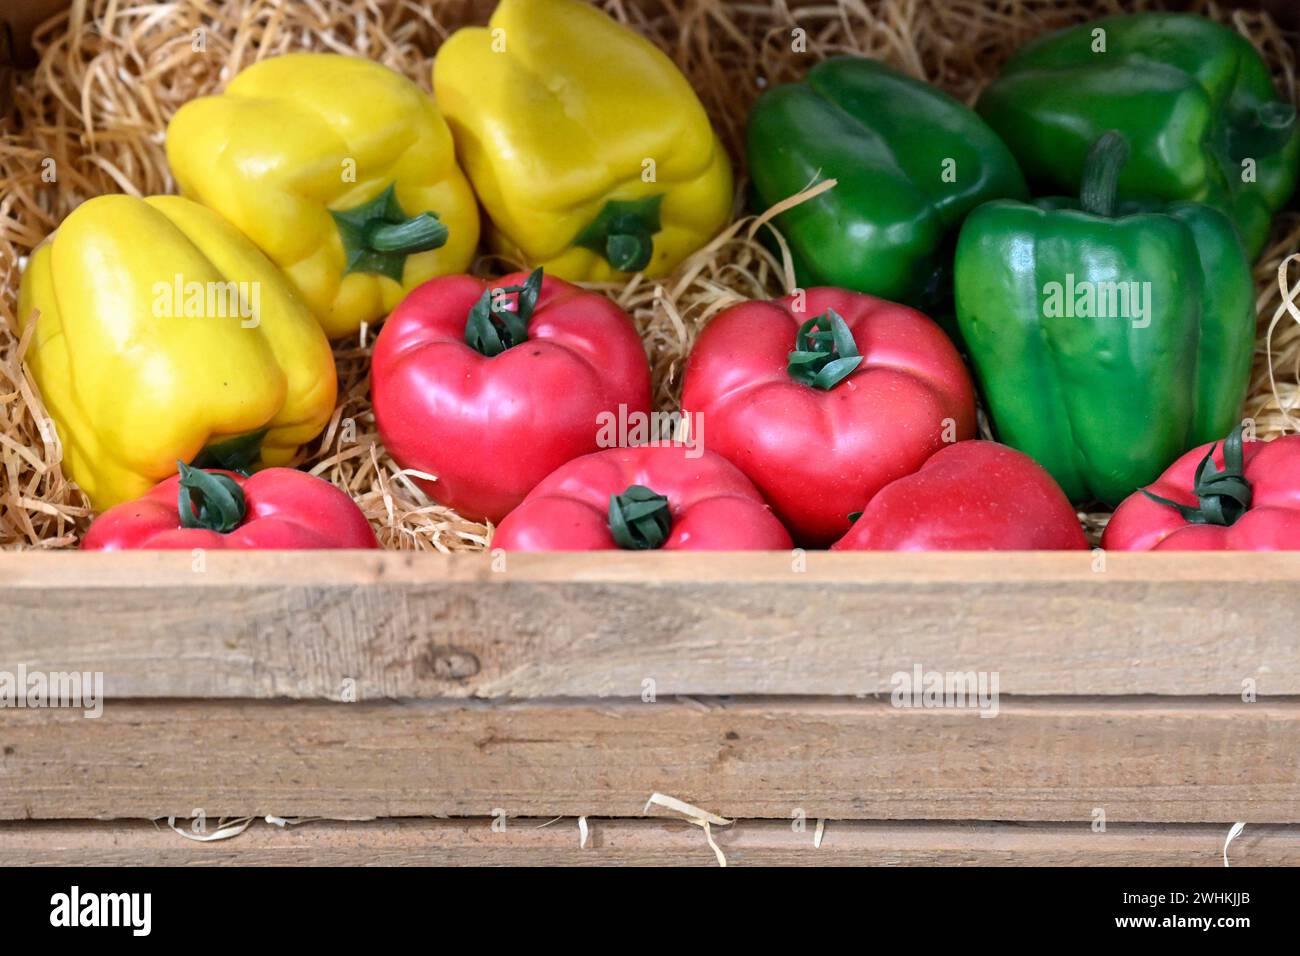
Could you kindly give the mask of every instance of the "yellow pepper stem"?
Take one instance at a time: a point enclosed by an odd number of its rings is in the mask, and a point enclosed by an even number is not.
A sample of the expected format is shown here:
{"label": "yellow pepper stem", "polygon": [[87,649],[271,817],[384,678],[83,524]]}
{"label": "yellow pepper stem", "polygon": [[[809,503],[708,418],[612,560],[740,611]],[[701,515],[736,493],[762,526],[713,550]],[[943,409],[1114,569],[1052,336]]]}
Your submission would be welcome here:
{"label": "yellow pepper stem", "polygon": [[597,216],[574,241],[574,245],[588,248],[601,254],[615,270],[626,272],[635,272],[645,268],[651,260],[653,253],[653,236],[661,229],[660,208],[663,198],[662,194],[631,201],[609,200]]}
{"label": "yellow pepper stem", "polygon": [[376,222],[367,229],[367,240],[371,249],[377,252],[407,254],[429,250],[445,244],[449,231],[433,212],[425,212],[399,223]]}
{"label": "yellow pepper stem", "polygon": [[449,231],[434,212],[425,212],[413,217],[407,217],[396,197],[395,186],[391,185],[372,201],[343,212],[332,211],[344,248],[346,259],[344,274],[355,272],[376,273],[402,283],[406,257],[412,254],[438,248],[447,242]]}
{"label": "yellow pepper stem", "polygon": [[194,460],[192,466],[199,468],[213,468],[231,471],[245,475],[250,474],[253,468],[261,458],[262,444],[267,432],[266,428],[207,445]]}

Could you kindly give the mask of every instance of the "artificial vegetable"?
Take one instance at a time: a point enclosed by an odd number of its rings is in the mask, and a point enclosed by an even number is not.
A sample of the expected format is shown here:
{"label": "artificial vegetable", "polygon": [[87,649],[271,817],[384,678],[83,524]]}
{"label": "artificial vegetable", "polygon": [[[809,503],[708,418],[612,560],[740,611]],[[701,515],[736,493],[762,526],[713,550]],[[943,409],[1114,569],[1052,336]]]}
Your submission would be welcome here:
{"label": "artificial vegetable", "polygon": [[1087,548],[1087,542],[1074,510],[1057,484],[1033,459],[1004,445],[987,441],[961,441],[937,451],[915,472],[892,481],[873,496],[848,533],[832,546],[832,550],[1059,550]]}
{"label": "artificial vegetable", "polygon": [[1236,419],[1246,392],[1255,332],[1254,295],[1249,264],[1231,222],[1219,211],[1196,203],[1176,203],[1131,213],[1116,206],[1115,184],[1126,153],[1124,137],[1111,132],[1100,138],[1089,157],[1078,210],[1057,199],[1030,205],[999,200],[976,209],[962,227],[955,260],[955,315],[981,385],[997,438],[1042,463],[1075,503],[1117,503],[1187,449],[1226,432]]}
{"label": "artificial vegetable", "polygon": [[1120,130],[1131,142],[1133,155],[1118,183],[1121,197],[1203,201],[1218,208],[1236,223],[1252,260],[1266,242],[1271,215],[1285,204],[1294,189],[1300,157],[1300,133],[1294,105],[1280,98],[1257,50],[1237,32],[1194,14],[1142,13],[1109,17],[1049,34],[1026,45],[1010,59],[1000,77],[983,92],[976,108],[1009,145],[1032,183],[1047,190],[1074,192],[1082,181],[1085,158],[1093,141],[1108,129]]}
{"label": "artificial vegetable", "polygon": [[1300,550],[1300,436],[1284,436],[1268,442],[1243,440],[1242,426],[1235,427],[1225,440],[1190,450],[1171,465],[1156,481],[1123,501],[1112,516],[1102,538],[1102,547],[1117,550]]}
{"label": "artificial vegetable", "polygon": [[468,517],[499,521],[541,480],[567,461],[596,450],[602,415],[648,414],[650,402],[650,375],[646,354],[631,318],[604,295],[583,290],[537,271],[506,276],[493,284],[470,276],[439,277],[414,290],[384,323],[372,357],[372,401],[380,436],[397,463],[425,476],[416,480],[435,499]]}
{"label": "artificial vegetable", "polygon": [[978,204],[995,198],[1028,198],[1025,182],[1009,150],[975,112],[947,94],[865,57],[841,57],[818,62],[801,82],[776,87],[761,95],[750,112],[746,133],[755,212],[759,212],[799,192],[818,179],[836,179],[837,186],[780,214],[774,221],[790,247],[800,285],[834,285],[928,308],[950,298],[952,244],[962,219]]}
{"label": "artificial vegetable", "polygon": [[259,549],[378,548],[378,543],[369,523],[350,496],[327,481],[290,468],[269,468],[249,477],[232,472],[191,467],[179,461],[179,473],[166,480],[139,499],[117,505],[99,516],[90,526],[80,546],[86,550],[171,549]]}
{"label": "artificial vegetable", "polygon": [[238,74],[221,95],[193,99],[178,110],[167,128],[167,157],[182,193],[217,210],[255,242],[289,277],[331,338],[355,333],[362,323],[379,321],[411,288],[437,275],[463,272],[473,257],[479,237],[479,214],[471,188],[456,162],[452,137],[433,101],[410,80],[379,64],[359,57],[300,52],[262,60]]}
{"label": "artificial vegetable", "polygon": [[676,443],[607,449],[572,460],[543,480],[501,524],[491,542],[493,548],[518,551],[641,550],[718,550],[789,549],[791,538],[750,481],[728,461],[705,449]]}
{"label": "artificial vegetable", "polygon": [[438,51],[433,76],[436,97],[453,130],[459,155],[491,222],[490,239],[495,250],[513,260],[543,266],[550,275],[571,280],[605,281],[641,271],[652,278],[668,274],[682,259],[710,240],[729,218],[732,207],[732,178],[728,158],[691,86],[665,54],[640,35],[580,0],[501,0],[487,26],[457,30]]}
{"label": "artificial vegetable", "polygon": [[744,302],[721,313],[702,332],[689,359],[683,383],[682,410],[707,422],[707,447],[730,460],[755,483],[799,544],[827,546],[850,530],[850,513],[860,510],[885,484],[915,471],[945,443],[973,437],[975,426],[973,386],[957,352],[941,329],[918,311],[873,297],[836,288],[815,288],[780,300]]}
{"label": "artificial vegetable", "polygon": [[176,470],[176,462],[206,461],[239,469],[288,464],[302,444],[318,436],[333,412],[338,382],[328,340],[283,275],[245,237],[213,211],[181,197],[104,195],[83,202],[31,255],[21,283],[19,317],[23,326],[36,322],[27,359],[62,446],[64,472],[84,490],[97,511],[140,496]]}

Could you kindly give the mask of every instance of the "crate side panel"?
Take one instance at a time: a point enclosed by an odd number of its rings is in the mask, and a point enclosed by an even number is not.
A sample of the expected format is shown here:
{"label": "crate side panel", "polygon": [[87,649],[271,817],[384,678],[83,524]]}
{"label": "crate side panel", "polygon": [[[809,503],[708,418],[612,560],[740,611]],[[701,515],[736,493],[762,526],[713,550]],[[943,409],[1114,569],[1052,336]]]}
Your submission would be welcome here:
{"label": "crate side panel", "polygon": [[1140,822],[1300,822],[1300,701],[1246,703],[1217,700],[1002,700],[992,719],[968,710],[895,708],[887,701],[758,698],[723,701],[706,699],[496,703],[413,702],[340,704],[277,702],[110,701],[96,720],[69,710],[0,710],[0,819],[164,817],[202,809],[211,819],[221,815],[321,816],[356,819],[398,816],[639,816],[652,792],[666,793],[725,816],[774,818],[1009,820]]}

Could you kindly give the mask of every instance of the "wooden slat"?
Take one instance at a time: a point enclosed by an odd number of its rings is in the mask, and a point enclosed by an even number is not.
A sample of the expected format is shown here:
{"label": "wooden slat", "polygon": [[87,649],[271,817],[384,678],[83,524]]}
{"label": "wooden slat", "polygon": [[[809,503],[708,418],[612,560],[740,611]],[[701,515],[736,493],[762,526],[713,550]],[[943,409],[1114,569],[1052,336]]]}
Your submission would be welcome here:
{"label": "wooden slat", "polygon": [[1300,701],[1247,703],[1206,700],[1001,700],[998,716],[987,720],[968,710],[895,709],[887,700],[802,700],[759,698],[733,701],[423,702],[342,704],[285,702],[111,701],[97,720],[69,710],[0,710],[0,819],[157,817],[190,813],[365,818],[400,816],[639,816],[652,791],[670,794],[727,817],[787,819],[799,809],[811,818],[1090,821],[1099,808],[1110,822],[1300,822]]}
{"label": "wooden slat", "polygon": [[[285,829],[259,821],[235,838],[205,843],[188,841],[163,825],[142,821],[96,822],[92,821],[0,823],[0,864],[57,866],[312,865],[566,865],[718,865],[700,829],[686,824],[653,820],[588,818],[588,843],[580,848],[577,821],[572,817],[559,820],[514,819],[503,830],[493,830],[491,819],[409,819],[362,822],[316,821]],[[815,820],[799,831],[783,821],[745,821],[711,831],[729,865],[894,866],[926,865],[1141,866],[1222,866],[1226,827],[1205,825],[1116,825],[1096,833],[1088,825],[829,821],[819,847],[814,847]],[[1229,845],[1232,866],[1300,866],[1300,826],[1251,826]]]}
{"label": "wooden slat", "polygon": [[488,556],[379,553],[208,553],[199,566],[188,552],[104,555],[0,553],[0,669],[103,671],[109,694],[120,697],[340,698],[352,686],[361,698],[640,696],[650,680],[659,694],[766,694],[845,695],[889,693],[893,674],[920,664],[929,671],[999,671],[1002,693],[1030,695],[1240,695],[1247,679],[1259,695],[1300,695],[1300,554],[1106,555],[1103,571],[1092,554],[566,554],[510,556],[496,572]]}

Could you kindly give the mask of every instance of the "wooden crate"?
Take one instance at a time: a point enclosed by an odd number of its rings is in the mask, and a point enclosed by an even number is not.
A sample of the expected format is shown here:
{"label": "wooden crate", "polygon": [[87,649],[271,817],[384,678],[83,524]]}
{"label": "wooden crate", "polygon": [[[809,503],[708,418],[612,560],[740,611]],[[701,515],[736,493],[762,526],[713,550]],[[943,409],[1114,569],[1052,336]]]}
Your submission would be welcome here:
{"label": "wooden crate", "polygon": [[[1249,824],[1228,851],[1233,863],[1300,863],[1300,554],[835,554],[792,552],[753,554],[605,554],[440,556],[394,553],[0,553],[0,670],[103,672],[107,700],[97,720],[72,709],[0,709],[0,821],[0,863],[215,862],[716,863],[701,829],[646,801],[658,791],[738,822],[709,831],[731,863],[1201,863],[1218,866],[1230,823]],[[892,675],[920,666],[924,671],[997,673],[1000,697],[992,719],[970,709],[894,707]],[[327,818],[284,828],[258,821],[238,837],[200,844],[146,821],[204,811],[211,833],[219,817]]]}
{"label": "wooden crate", "polygon": [[[702,829],[646,801],[662,792],[737,822],[708,831],[730,864],[1221,864],[1230,824],[1248,823],[1228,849],[1233,865],[1300,864],[1300,555],[830,554],[456,556],[387,553],[93,554],[0,553],[0,672],[102,671],[109,699],[97,720],[70,709],[0,709],[0,864],[219,863],[717,864]],[[999,714],[891,706],[892,674],[922,670],[998,674]],[[68,0],[9,0],[1,14],[21,60],[33,25]],[[198,812],[213,833],[222,817],[256,820],[235,837],[207,842],[189,841],[161,820]],[[1295,23],[1295,0],[1247,0],[1287,22]],[[282,827],[265,818],[320,818]]]}

